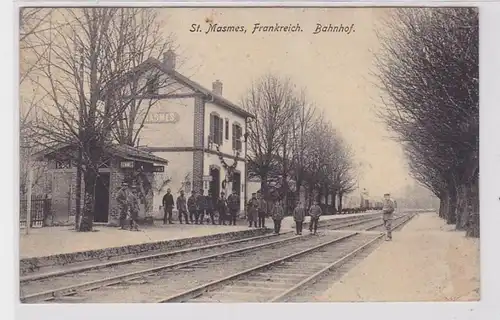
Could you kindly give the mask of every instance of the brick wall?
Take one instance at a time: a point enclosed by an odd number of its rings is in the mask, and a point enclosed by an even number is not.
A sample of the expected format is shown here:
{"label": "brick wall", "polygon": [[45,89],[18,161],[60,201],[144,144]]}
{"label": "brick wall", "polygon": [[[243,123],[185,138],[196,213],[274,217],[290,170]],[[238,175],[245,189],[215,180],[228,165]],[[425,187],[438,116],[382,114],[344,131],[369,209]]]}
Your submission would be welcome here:
{"label": "brick wall", "polygon": [[204,155],[203,151],[204,145],[204,135],[205,137],[204,126],[205,102],[202,97],[195,97],[194,120],[193,144],[195,148],[201,148],[201,150],[197,150],[193,152],[193,168],[192,172],[193,182],[193,187],[196,191],[203,187],[203,175]]}
{"label": "brick wall", "polygon": [[118,204],[116,198],[122,182],[124,178],[124,174],[119,168],[119,159],[114,159],[111,166],[110,177],[110,186],[109,184],[110,192],[110,199],[109,210],[108,225],[115,226],[119,226],[119,215]]}

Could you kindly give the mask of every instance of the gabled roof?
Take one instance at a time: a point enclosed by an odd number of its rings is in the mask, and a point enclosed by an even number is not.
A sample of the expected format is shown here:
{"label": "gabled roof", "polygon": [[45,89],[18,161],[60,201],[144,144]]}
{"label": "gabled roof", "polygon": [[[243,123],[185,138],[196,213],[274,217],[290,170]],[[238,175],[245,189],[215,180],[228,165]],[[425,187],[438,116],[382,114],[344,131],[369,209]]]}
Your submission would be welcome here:
{"label": "gabled roof", "polygon": [[[117,156],[127,160],[132,160],[144,162],[149,163],[168,164],[168,160],[162,158],[154,155],[146,151],[126,145],[120,144],[112,144],[103,151],[106,153],[113,156]],[[68,143],[61,143],[45,149],[35,154],[34,157],[38,159],[42,159],[56,153],[65,148],[71,148],[72,146]]]}
{"label": "gabled roof", "polygon": [[158,69],[180,83],[190,88],[196,92],[208,98],[213,100],[213,102],[227,109],[247,118],[255,118],[255,116],[242,108],[226,99],[185,76],[173,69],[166,68],[164,64],[160,60],[153,58],[149,58],[138,66],[133,69],[123,78],[118,81],[122,82],[132,76],[145,72],[153,67]]}

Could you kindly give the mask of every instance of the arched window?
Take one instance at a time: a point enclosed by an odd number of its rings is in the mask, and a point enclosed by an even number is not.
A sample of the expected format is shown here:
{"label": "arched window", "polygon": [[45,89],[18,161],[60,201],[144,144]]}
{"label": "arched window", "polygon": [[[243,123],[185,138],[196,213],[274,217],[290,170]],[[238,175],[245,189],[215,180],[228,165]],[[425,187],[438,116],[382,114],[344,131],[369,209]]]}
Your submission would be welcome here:
{"label": "arched window", "polygon": [[241,151],[242,149],[242,128],[240,124],[236,122],[232,124],[232,146],[233,150],[236,150]]}
{"label": "arched window", "polygon": [[210,115],[210,136],[214,144],[222,145],[223,141],[223,119],[216,112],[212,112]]}

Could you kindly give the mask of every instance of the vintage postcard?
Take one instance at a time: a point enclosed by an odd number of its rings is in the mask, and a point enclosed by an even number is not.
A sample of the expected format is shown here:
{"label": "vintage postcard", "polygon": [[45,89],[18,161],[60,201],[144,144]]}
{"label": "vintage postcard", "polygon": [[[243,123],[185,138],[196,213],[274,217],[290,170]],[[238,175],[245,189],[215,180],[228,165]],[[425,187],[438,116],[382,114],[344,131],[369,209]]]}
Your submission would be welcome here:
{"label": "vintage postcard", "polygon": [[472,7],[330,7],[290,8],[170,7],[24,7],[19,10],[19,113],[20,121],[19,226],[19,300],[24,304],[275,302],[474,301],[480,300],[479,235],[479,9]]}

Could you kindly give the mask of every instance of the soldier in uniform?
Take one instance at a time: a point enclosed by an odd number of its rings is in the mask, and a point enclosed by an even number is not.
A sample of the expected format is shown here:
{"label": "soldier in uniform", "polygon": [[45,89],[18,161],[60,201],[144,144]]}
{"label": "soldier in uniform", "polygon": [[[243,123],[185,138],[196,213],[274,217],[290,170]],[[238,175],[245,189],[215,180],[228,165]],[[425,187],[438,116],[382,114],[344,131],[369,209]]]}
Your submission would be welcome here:
{"label": "soldier in uniform", "polygon": [[163,224],[167,224],[167,220],[169,224],[172,224],[172,212],[174,205],[174,201],[173,196],[171,193],[171,189],[169,188],[163,198],[162,202],[164,209],[164,215]]}
{"label": "soldier in uniform", "polygon": [[215,226],[214,213],[215,206],[214,202],[214,198],[212,195],[211,191],[209,191],[207,196],[205,198],[205,207],[207,215],[209,215],[211,224]]}
{"label": "soldier in uniform", "polygon": [[383,220],[384,226],[386,230],[386,239],[384,240],[388,241],[392,240],[392,225],[393,213],[395,209],[395,205],[393,200],[391,198],[389,193],[385,193],[384,196],[383,209],[382,207]]}
{"label": "soldier in uniform", "polygon": [[[220,196],[218,199],[216,208],[219,214],[219,225],[226,225],[226,224],[227,216],[226,218],[227,212],[227,208],[225,196],[224,192],[221,192]],[[231,223],[230,220],[229,223]]]}
{"label": "soldier in uniform", "polygon": [[228,224],[236,225],[237,214],[240,207],[239,199],[236,193],[236,191],[232,191],[234,192],[229,196],[227,200],[229,212],[230,212],[230,223]]}
{"label": "soldier in uniform", "polygon": [[178,212],[179,220],[180,224],[182,224],[183,216],[186,224],[189,224],[187,212],[188,211],[187,208],[186,198],[183,190],[180,191],[180,195],[176,200],[176,205]]}
{"label": "soldier in uniform", "polygon": [[195,217],[195,223],[198,224],[203,224],[204,217],[206,206],[206,199],[204,195],[204,190],[200,188],[200,193],[196,198],[196,205],[197,209]]}
{"label": "soldier in uniform", "polygon": [[128,213],[128,205],[127,201],[128,195],[128,183],[124,181],[123,183],[122,181],[121,187],[118,192],[116,200],[117,199],[119,211],[119,217],[120,229],[122,230],[126,230],[126,226],[125,226]]}
{"label": "soldier in uniform", "polygon": [[248,203],[247,208],[247,219],[249,223],[249,227],[252,227],[252,225],[256,227],[257,227],[257,222],[258,208],[259,204],[257,199],[256,197],[256,193],[253,193],[251,198]]}
{"label": "soldier in uniform", "polygon": [[319,219],[322,214],[322,210],[319,204],[316,200],[309,210],[310,220],[310,222],[309,229],[312,234],[316,234],[318,225]]}
{"label": "soldier in uniform", "polygon": [[302,235],[302,230],[303,222],[305,218],[305,212],[306,210],[302,202],[299,200],[296,207],[293,212],[293,217],[296,224],[296,234],[298,235]]}
{"label": "soldier in uniform", "polygon": [[282,202],[279,198],[277,200],[274,205],[272,211],[272,217],[274,224],[274,233],[279,235],[281,227],[281,223],[284,217],[284,210]]}
{"label": "soldier in uniform", "polygon": [[189,212],[190,223],[194,223],[196,215],[197,215],[196,195],[196,190],[192,190],[191,196],[190,196],[187,201],[187,205]]}

